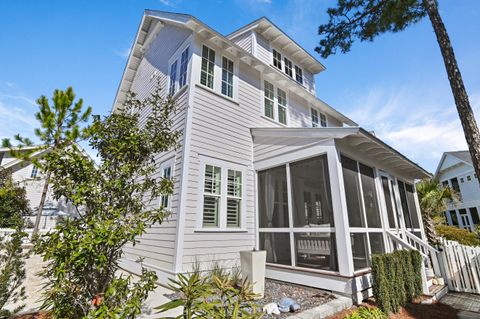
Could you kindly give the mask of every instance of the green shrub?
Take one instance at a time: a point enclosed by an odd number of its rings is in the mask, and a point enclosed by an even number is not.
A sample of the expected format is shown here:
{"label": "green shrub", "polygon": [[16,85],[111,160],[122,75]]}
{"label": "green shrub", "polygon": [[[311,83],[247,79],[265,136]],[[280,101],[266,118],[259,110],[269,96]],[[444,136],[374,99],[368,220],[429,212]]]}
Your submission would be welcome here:
{"label": "green shrub", "polygon": [[345,319],[387,319],[388,317],[382,310],[378,308],[374,308],[360,307],[352,313],[344,318]]}
{"label": "green shrub", "polygon": [[477,233],[470,231],[466,229],[459,228],[455,226],[440,225],[436,227],[436,231],[439,236],[449,240],[457,241],[461,244],[471,246],[480,246],[480,238]]}
{"label": "green shrub", "polygon": [[414,250],[399,250],[392,253],[375,255],[372,256],[373,294],[376,300],[378,307],[386,313],[394,312],[398,312],[399,308],[409,302],[422,293],[422,282],[421,269],[422,257],[418,251]]}

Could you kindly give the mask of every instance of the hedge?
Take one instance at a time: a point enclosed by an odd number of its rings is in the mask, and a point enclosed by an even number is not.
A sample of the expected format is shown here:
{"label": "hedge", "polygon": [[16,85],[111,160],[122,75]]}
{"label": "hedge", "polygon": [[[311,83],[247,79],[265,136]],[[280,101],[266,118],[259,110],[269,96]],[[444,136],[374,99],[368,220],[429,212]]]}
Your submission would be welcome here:
{"label": "hedge", "polygon": [[386,313],[398,312],[401,306],[404,306],[422,293],[422,280],[421,269],[422,257],[418,251],[414,250],[399,250],[392,253],[380,254],[373,254],[372,259],[373,294],[379,308]]}

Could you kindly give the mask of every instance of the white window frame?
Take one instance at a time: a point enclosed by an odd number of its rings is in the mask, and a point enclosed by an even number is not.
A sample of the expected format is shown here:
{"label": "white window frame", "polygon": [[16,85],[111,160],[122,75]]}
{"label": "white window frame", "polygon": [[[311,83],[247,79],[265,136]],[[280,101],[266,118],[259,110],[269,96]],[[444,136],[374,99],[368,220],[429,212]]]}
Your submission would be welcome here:
{"label": "white window frame", "polygon": [[[279,50],[273,49],[272,50],[272,65],[277,69],[283,71],[283,55]],[[275,53],[277,53],[278,54],[280,58],[279,61],[280,65],[279,67],[275,65],[275,61],[279,59],[276,59],[275,57]]]}
{"label": "white window frame", "polygon": [[[168,73],[167,82],[168,94],[170,91],[170,77],[171,67],[174,62],[177,61],[177,67],[176,74],[177,72],[176,81],[176,88],[174,96],[176,96],[179,92],[183,91],[182,89],[190,83],[189,65],[191,62],[192,50],[189,48],[193,47],[191,46],[193,37],[189,36],[181,45],[170,58],[168,61]],[[188,47],[189,51],[187,58],[186,64],[185,85],[181,86],[180,87],[181,58],[182,54]]]}
{"label": "white window frame", "polygon": [[[206,156],[199,155],[199,163],[200,167],[199,171],[198,200],[198,211],[195,232],[246,232],[246,203],[247,199],[246,194],[247,172],[247,167],[243,165],[222,160]],[[218,220],[218,227],[203,227],[204,186],[205,180],[205,169],[207,164],[221,168],[221,185],[220,206]],[[239,220],[240,224],[239,227],[227,227],[227,192],[228,170],[233,170],[241,172],[242,176],[240,214]]]}
{"label": "white window frame", "polygon": [[[262,87],[261,102],[261,116],[269,121],[273,121],[283,126],[288,126],[290,121],[289,114],[289,94],[288,90],[282,87],[277,86],[268,79],[262,78],[261,87]],[[273,85],[273,118],[266,116],[265,111],[265,81]],[[279,122],[279,114],[278,110],[280,106],[278,102],[278,90],[285,92],[286,98],[286,104],[285,108],[286,114],[286,124]]]}
{"label": "white window frame", "polygon": [[[170,179],[174,179],[175,159],[174,157],[171,158],[161,163],[159,169],[161,179],[162,178],[164,178],[164,170],[169,167],[171,168],[170,176],[171,174]],[[158,207],[161,207],[162,205],[163,198],[167,197],[168,205],[163,209],[170,210],[171,210],[172,206],[172,195],[174,194],[171,194],[167,196],[163,195],[160,195],[158,205]]]}
{"label": "white window frame", "polygon": [[30,178],[37,178],[38,176],[39,171],[37,166],[36,165],[32,165],[32,169],[30,174]]}
{"label": "white window frame", "polygon": [[[225,96],[231,99],[234,99],[235,95],[235,90],[236,86],[235,85],[235,80],[236,66],[235,61],[224,55],[222,55],[221,58],[221,77],[220,82],[221,80],[220,89],[220,93]],[[231,73],[232,78],[231,89],[231,96],[222,92],[223,88],[223,84],[226,83],[227,87],[229,85],[228,82],[223,81],[223,73],[226,72]],[[232,71],[230,72],[225,70],[223,66],[223,62],[224,58],[232,63]]]}
{"label": "white window frame", "polygon": [[289,78],[294,79],[294,65],[292,61],[289,58],[285,57],[284,58],[284,72]]}
{"label": "white window frame", "polygon": [[[311,125],[313,127],[328,127],[328,124],[326,115],[324,113],[313,107],[310,107],[310,111]],[[315,119],[316,117],[316,121]]]}
{"label": "white window frame", "polygon": [[[215,71],[216,68],[218,55],[216,50],[215,50],[210,46],[205,44],[201,44],[200,49],[200,70],[199,74],[200,78],[199,79],[199,83],[205,87],[212,90],[215,90],[216,86],[215,84],[216,80]],[[204,47],[205,47],[214,52],[213,67],[211,77],[212,75],[212,82],[211,80],[212,85],[211,87],[207,85],[208,81],[204,85],[202,82],[202,74],[203,72],[202,67],[203,61],[205,58],[203,56],[203,51]],[[207,79],[210,74],[209,74],[207,70],[206,73]],[[207,59],[208,60],[207,64],[213,62]]]}
{"label": "white window frame", "polygon": [[[305,83],[303,76],[303,69],[297,65],[295,65],[294,68],[294,73],[295,71],[294,77],[295,81],[301,85],[304,85],[304,81]],[[299,73],[301,73],[300,75],[299,77]],[[300,72],[297,71],[299,70]],[[299,80],[300,77],[300,82]]]}
{"label": "white window frame", "polygon": [[178,73],[178,59],[175,59],[169,66],[169,90],[168,92],[170,96],[174,96],[176,92],[176,85],[178,81],[177,77]]}
{"label": "white window frame", "polygon": [[[181,51],[182,52],[179,59],[180,60],[179,73],[179,77],[178,81],[179,85],[179,90],[183,88],[187,83],[188,73],[188,66],[190,58],[190,46],[187,46],[186,48]],[[186,57],[186,59],[183,58]]]}

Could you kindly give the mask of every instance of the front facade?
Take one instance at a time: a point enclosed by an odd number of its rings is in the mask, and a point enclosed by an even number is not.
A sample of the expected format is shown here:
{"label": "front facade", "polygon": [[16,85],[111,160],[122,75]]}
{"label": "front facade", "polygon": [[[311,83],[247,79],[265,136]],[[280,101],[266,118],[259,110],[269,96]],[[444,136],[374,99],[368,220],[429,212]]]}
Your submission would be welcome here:
{"label": "front facade", "polygon": [[444,153],[438,166],[435,176],[444,187],[447,186],[457,191],[459,197],[459,201],[449,203],[445,216],[446,222],[450,225],[471,230],[474,230],[480,223],[480,185],[474,169],[469,151],[455,151]]}
{"label": "front facade", "polygon": [[[314,76],[325,69],[322,65],[266,18],[261,18],[227,36],[221,35],[190,15],[176,14],[157,11],[145,11],[113,107],[113,113],[122,104],[128,91],[133,90],[142,99],[159,83],[165,95],[172,94],[180,111],[174,115],[174,129],[183,130],[181,146],[174,151],[158,154],[158,176],[175,179],[174,195],[156,199],[153,204],[166,206],[172,213],[167,221],[154,227],[133,247],[128,247],[123,266],[133,272],[138,272],[142,266],[156,270],[162,283],[175,274],[190,271],[199,266],[206,271],[216,264],[229,268],[239,265],[239,251],[257,249],[267,250],[267,277],[319,287],[352,296],[360,301],[370,287],[369,270],[371,253],[390,251],[407,238],[422,241],[424,237],[413,180],[430,175],[345,116],[316,97]],[[143,264],[136,262],[140,256]]]}

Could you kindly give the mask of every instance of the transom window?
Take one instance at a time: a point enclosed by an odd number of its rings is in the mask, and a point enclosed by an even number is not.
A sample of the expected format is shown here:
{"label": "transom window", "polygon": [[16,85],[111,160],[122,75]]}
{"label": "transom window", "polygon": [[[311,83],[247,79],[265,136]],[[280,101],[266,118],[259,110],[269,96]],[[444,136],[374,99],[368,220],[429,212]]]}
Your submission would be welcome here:
{"label": "transom window", "polygon": [[177,68],[177,60],[175,60],[175,62],[171,65],[170,72],[170,81],[169,94],[173,96],[175,94],[176,86]]}
{"label": "transom window", "polygon": [[295,78],[298,83],[303,85],[303,71],[299,66],[295,65]]}
{"label": "transom window", "polygon": [[243,175],[242,171],[215,165],[205,164],[203,192],[203,209],[202,226],[206,228],[218,228],[222,227],[233,228],[241,228],[241,221],[243,202]]}
{"label": "transom window", "polygon": [[202,51],[201,76],[200,83],[212,89],[213,89],[214,85],[214,75],[215,55],[215,51],[204,45],[203,44]]}
{"label": "transom window", "polygon": [[312,127],[327,127],[327,122],[325,114],[318,112],[316,109],[312,108],[311,109],[311,115]]}
{"label": "transom window", "polygon": [[285,69],[285,75],[286,73],[289,77],[293,77],[293,68],[292,63],[289,59],[285,58],[284,57]]}
{"label": "transom window", "polygon": [[179,85],[179,89],[186,85],[187,77],[188,60],[189,56],[189,47],[188,47],[182,52],[181,59],[180,68]]}
{"label": "transom window", "polygon": [[273,65],[277,68],[281,70],[282,70],[282,57],[280,53],[278,51],[274,50],[273,51]]}
{"label": "transom window", "polygon": [[234,66],[233,61],[230,60],[223,56],[222,61],[222,87],[221,85],[222,94],[232,98],[233,96],[233,78]]}

